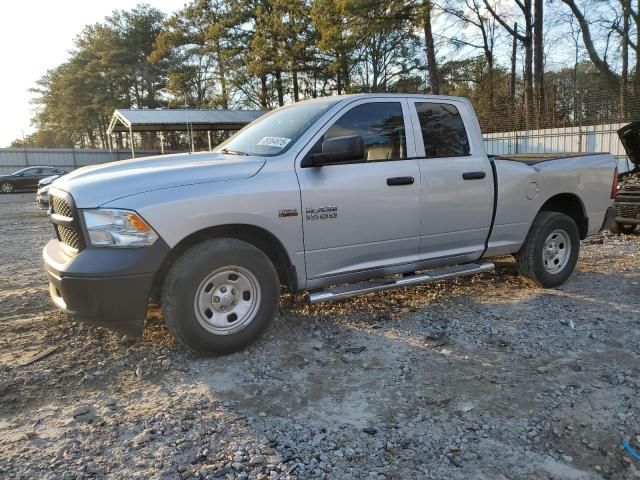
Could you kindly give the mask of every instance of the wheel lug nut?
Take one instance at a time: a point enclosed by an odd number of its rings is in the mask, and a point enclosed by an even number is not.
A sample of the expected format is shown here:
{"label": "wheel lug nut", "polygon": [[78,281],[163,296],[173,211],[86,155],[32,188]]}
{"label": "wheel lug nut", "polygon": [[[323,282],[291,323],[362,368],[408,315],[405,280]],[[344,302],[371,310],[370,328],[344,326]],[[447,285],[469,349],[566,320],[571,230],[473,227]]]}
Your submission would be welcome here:
{"label": "wheel lug nut", "polygon": [[220,288],[220,290],[222,293],[226,293],[227,289],[224,285],[223,287]]}
{"label": "wheel lug nut", "polygon": [[213,297],[213,299],[214,303],[218,303],[220,302],[220,298],[217,296]]}
{"label": "wheel lug nut", "polygon": [[221,311],[226,311],[226,307],[224,306],[222,306],[220,307]]}

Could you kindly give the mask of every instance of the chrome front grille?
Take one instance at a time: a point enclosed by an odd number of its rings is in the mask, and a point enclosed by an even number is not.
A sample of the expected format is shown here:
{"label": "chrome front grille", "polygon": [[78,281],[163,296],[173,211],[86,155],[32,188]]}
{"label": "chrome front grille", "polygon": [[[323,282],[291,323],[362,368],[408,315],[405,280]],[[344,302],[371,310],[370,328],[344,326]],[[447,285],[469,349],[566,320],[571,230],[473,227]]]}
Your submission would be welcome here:
{"label": "chrome front grille", "polygon": [[60,241],[65,244],[74,249],[79,251],[81,246],[81,241],[79,232],[72,228],[60,225],[56,226]]}
{"label": "chrome front grille", "polygon": [[73,218],[72,208],[66,200],[62,198],[56,196],[52,196],[50,204],[52,213],[55,213],[64,217]]}
{"label": "chrome front grille", "polygon": [[51,217],[58,240],[74,251],[79,252],[84,248],[84,243],[81,228],[77,216],[77,211],[70,196],[62,197],[54,194],[50,194],[50,199]]}

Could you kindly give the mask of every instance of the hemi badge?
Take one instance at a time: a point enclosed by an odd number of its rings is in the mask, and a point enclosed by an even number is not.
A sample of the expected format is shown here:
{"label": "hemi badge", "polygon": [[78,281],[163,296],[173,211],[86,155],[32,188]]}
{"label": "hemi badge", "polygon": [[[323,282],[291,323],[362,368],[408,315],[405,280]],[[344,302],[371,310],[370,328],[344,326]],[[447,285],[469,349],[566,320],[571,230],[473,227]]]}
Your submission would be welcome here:
{"label": "hemi badge", "polygon": [[283,209],[278,211],[278,217],[293,217],[298,216],[298,210],[296,209]]}

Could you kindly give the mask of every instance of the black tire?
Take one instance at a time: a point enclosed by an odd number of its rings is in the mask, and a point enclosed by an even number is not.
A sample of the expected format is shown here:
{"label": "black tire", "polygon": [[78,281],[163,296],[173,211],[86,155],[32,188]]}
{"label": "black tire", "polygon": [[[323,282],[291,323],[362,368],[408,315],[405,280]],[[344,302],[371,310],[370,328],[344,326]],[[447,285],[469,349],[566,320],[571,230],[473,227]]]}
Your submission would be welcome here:
{"label": "black tire", "polygon": [[2,182],[0,185],[0,192],[3,193],[13,193],[15,190],[13,183],[6,181],[7,182]]}
{"label": "black tire", "polygon": [[[573,219],[563,213],[543,211],[536,216],[524,244],[516,255],[516,262],[519,273],[527,280],[535,285],[546,288],[556,287],[564,283],[574,270],[579,255],[580,235],[576,224]],[[546,261],[543,253],[547,239],[550,238],[551,234],[558,231],[565,232],[569,243],[570,250],[566,254],[566,261],[559,262],[559,264],[554,266],[552,262],[545,266]],[[568,248],[562,241],[562,248]],[[556,271],[548,271],[554,268],[560,268]],[[559,242],[557,249],[561,250]]]}
{"label": "black tire", "polygon": [[[169,270],[163,284],[161,304],[164,318],[166,323],[179,342],[199,354],[220,355],[238,351],[252,343],[268,328],[276,313],[280,291],[279,279],[275,267],[267,256],[260,250],[248,243],[236,239],[222,238],[205,241],[190,248],[176,261]],[[208,330],[218,328],[207,324],[202,312],[202,306],[196,305],[196,295],[199,300],[211,292],[213,303],[213,295],[221,290],[220,281],[207,279],[221,270],[217,275],[227,275],[226,267],[255,280],[258,284],[254,296],[256,304],[249,310],[255,313],[245,316],[247,323],[240,330],[222,334]],[[207,310],[218,316],[228,314],[220,311],[222,303],[213,307]],[[240,328],[233,326],[235,321],[229,320],[230,327],[223,326],[219,328]],[[233,305],[240,303],[243,298],[238,297]],[[228,303],[230,309],[237,308]]]}
{"label": "black tire", "polygon": [[611,233],[618,234],[618,235],[623,234],[628,235],[633,233],[636,229],[637,225],[633,224],[628,224],[619,222],[615,222],[609,229]]}

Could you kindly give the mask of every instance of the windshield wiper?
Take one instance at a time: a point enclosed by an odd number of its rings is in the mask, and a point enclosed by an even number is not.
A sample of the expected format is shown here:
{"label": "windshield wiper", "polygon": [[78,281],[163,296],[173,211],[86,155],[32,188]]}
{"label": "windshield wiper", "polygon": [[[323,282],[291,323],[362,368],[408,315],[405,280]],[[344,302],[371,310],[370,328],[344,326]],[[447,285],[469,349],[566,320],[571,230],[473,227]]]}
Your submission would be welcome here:
{"label": "windshield wiper", "polygon": [[229,149],[224,148],[220,150],[222,153],[232,155],[249,156],[249,154],[245,152],[228,150]]}

